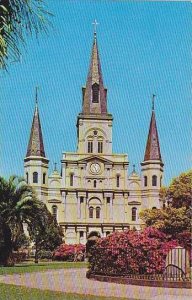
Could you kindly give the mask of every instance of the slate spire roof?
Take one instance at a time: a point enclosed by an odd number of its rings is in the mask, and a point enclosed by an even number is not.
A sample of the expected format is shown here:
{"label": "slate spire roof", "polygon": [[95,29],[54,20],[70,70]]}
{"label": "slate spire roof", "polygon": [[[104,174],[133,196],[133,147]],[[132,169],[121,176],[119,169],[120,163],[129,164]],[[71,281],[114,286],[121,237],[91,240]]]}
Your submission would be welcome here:
{"label": "slate spire roof", "polygon": [[152,108],[152,112],[150,124],[148,136],[145,153],[144,160],[144,161],[153,160],[158,160],[162,162],[161,154],[157,128],[155,115],[154,106],[154,100],[153,98]]}
{"label": "slate spire roof", "polygon": [[84,115],[99,114],[107,114],[107,89],[104,87],[102,73],[100,60],[97,41],[96,30],[94,33],[94,37],[92,49],[91,57],[88,74],[86,83],[86,87],[83,88],[83,111],[82,111]]}
{"label": "slate spire roof", "polygon": [[38,109],[37,96],[37,88],[36,91],[36,101],[35,108],[32,125],[31,130],[30,137],[28,145],[26,157],[32,156],[36,156],[45,157],[45,153],[44,148],[43,139],[40,121],[39,113]]}

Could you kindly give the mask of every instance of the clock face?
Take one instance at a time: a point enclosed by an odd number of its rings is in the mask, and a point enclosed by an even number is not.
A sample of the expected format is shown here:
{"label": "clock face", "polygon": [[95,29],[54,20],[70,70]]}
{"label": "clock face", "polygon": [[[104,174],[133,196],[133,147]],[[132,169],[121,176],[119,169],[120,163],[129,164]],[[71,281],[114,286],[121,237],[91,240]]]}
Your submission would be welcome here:
{"label": "clock face", "polygon": [[95,174],[98,174],[100,172],[101,168],[99,164],[97,163],[92,163],[90,167],[90,171]]}

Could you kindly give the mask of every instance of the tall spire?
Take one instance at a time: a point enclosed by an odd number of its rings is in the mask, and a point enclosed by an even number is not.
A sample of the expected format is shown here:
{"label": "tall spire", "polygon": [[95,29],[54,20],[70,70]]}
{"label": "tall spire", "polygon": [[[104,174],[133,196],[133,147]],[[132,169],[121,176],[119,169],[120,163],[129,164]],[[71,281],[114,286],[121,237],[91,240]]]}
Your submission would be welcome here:
{"label": "tall spire", "polygon": [[45,154],[43,140],[41,127],[38,109],[38,99],[37,90],[38,88],[36,87],[35,105],[35,109],[33,119],[31,130],[30,137],[27,150],[27,154],[26,155],[27,157],[32,156],[38,156],[45,157]]}
{"label": "tall spire", "polygon": [[95,19],[95,22],[93,23],[94,27],[94,36],[92,50],[90,63],[86,86],[83,90],[83,114],[88,115],[103,114],[107,114],[107,89],[104,88],[102,74],[100,61],[98,47],[97,42],[96,25],[98,24]]}
{"label": "tall spire", "polygon": [[156,122],[154,106],[154,101],[155,95],[153,95],[152,98],[152,112],[150,124],[148,136],[145,153],[144,160],[144,161],[153,160],[157,160],[162,161],[161,156],[160,147],[159,143],[157,127]]}

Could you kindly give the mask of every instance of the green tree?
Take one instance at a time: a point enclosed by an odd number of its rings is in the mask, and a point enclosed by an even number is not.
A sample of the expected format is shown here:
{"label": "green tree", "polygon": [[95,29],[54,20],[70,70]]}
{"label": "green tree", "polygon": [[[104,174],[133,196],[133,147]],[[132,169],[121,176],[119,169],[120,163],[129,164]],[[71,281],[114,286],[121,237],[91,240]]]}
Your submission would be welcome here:
{"label": "green tree", "polygon": [[168,207],[164,209],[147,209],[143,210],[140,214],[140,218],[144,221],[147,226],[152,226],[158,229],[166,234],[171,236],[172,238],[176,238],[179,233],[185,232],[189,232],[190,230],[191,224],[191,220],[187,213],[187,209],[186,207],[178,208],[179,209],[172,207]]}
{"label": "green tree", "polygon": [[6,68],[7,60],[10,59],[13,61],[18,61],[20,58],[20,46],[25,44],[25,39],[27,34],[30,35],[34,34],[37,36],[40,31],[47,31],[47,24],[50,24],[49,19],[50,13],[46,10],[45,4],[43,0],[1,0],[0,5],[0,68]]}
{"label": "green tree", "polygon": [[12,176],[7,180],[0,176],[0,235],[1,239],[0,246],[0,264],[5,266],[14,264],[12,257],[12,252],[20,235],[23,234],[23,225],[26,224],[29,226],[33,223],[33,221],[37,216],[38,212],[44,205],[42,202],[38,201],[35,194],[30,186],[26,183],[24,179],[16,176]]}
{"label": "green tree", "polygon": [[58,246],[62,244],[63,233],[61,228],[46,207],[44,207],[38,212],[38,216],[34,221],[29,227],[29,232],[31,239],[31,240],[34,244],[35,248],[35,263],[38,263],[39,255],[40,252],[45,251],[51,251],[55,250]]}
{"label": "green tree", "polygon": [[172,206],[176,208],[185,207],[189,208],[191,206],[192,202],[192,170],[189,171],[185,173],[182,173],[177,177],[173,179],[167,191],[166,196],[168,200],[170,200]]}

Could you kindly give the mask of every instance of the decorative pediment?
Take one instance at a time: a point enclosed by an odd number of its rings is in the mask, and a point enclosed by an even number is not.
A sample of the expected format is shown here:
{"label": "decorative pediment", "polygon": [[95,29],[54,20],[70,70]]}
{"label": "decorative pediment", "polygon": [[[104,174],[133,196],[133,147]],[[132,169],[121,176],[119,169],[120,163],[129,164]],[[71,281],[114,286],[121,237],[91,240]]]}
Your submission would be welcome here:
{"label": "decorative pediment", "polygon": [[92,155],[83,159],[78,160],[79,163],[94,161],[99,161],[105,163],[111,164],[114,162],[103,157],[95,155]]}
{"label": "decorative pediment", "polygon": [[129,204],[127,205],[141,205],[141,202],[137,201],[131,201],[127,203]]}

